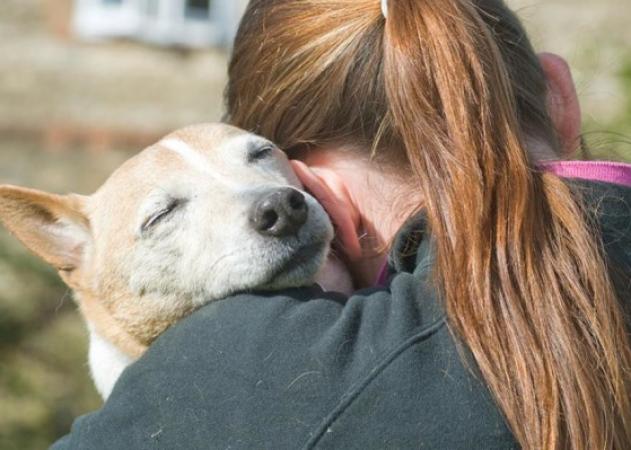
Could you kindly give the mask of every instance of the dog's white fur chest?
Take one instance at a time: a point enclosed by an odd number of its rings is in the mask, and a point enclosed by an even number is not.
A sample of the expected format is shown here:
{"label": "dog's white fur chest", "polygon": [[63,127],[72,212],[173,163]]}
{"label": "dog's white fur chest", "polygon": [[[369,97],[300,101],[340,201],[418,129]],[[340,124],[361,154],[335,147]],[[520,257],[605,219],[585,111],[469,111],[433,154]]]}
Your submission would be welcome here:
{"label": "dog's white fur chest", "polygon": [[88,323],[88,329],[90,338],[89,355],[89,361],[90,371],[96,387],[103,399],[108,398],[117,380],[125,368],[131,364],[134,360],[123,353],[96,332],[93,326]]}

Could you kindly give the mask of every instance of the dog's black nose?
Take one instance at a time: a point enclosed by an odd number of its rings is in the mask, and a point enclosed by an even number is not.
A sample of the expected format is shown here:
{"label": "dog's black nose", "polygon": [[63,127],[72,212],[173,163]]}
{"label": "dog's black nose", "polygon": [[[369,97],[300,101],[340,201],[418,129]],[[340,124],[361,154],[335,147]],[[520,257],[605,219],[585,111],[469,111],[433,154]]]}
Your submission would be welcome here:
{"label": "dog's black nose", "polygon": [[264,235],[282,237],[296,234],[305,223],[308,215],[308,207],[303,194],[295,189],[289,188],[281,188],[265,195],[254,204],[250,214],[250,222],[256,231]]}

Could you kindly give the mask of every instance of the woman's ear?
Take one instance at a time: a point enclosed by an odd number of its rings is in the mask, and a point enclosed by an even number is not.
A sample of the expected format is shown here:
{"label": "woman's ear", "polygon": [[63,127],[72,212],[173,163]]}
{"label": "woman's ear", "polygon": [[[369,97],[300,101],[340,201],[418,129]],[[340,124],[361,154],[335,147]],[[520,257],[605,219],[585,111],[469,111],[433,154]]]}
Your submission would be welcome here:
{"label": "woman's ear", "polygon": [[563,156],[572,155],[580,145],[581,123],[581,110],[573,78],[568,63],[560,56],[550,53],[540,53],[539,59],[547,80],[548,90],[547,99],[548,109],[561,145]]}

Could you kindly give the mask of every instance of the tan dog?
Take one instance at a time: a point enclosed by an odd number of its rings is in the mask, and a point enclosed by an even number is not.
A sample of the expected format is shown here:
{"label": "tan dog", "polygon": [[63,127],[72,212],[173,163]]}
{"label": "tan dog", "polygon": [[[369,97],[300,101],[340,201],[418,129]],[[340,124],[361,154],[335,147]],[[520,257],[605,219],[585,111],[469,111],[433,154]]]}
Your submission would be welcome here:
{"label": "tan dog", "polygon": [[[314,280],[326,260],[333,232],[328,216],[314,198],[302,191],[285,155],[267,140],[225,125],[212,124],[188,127],[173,133],[128,161],[118,169],[96,193],[89,197],[77,195],[62,196],[11,186],[0,186],[0,221],[32,251],[57,269],[63,279],[75,292],[77,301],[90,333],[89,363],[98,392],[106,399],[123,369],[138,358],[165,329],[200,306],[235,292],[254,288],[277,289],[304,285]],[[341,278],[333,282],[339,290],[348,290],[348,282]]]}

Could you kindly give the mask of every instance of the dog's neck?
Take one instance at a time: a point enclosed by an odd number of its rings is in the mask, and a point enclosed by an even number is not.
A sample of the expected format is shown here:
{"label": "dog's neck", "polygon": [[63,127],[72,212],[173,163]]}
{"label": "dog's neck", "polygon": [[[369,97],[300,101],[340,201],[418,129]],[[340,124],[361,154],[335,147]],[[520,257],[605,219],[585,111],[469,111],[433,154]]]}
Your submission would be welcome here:
{"label": "dog's neck", "polygon": [[75,291],[75,299],[85,320],[89,333],[90,342],[89,347],[89,362],[90,372],[96,388],[99,393],[104,400],[108,398],[116,382],[124,370],[144,353],[148,346],[125,330],[124,326],[113,316],[100,299],[90,293]]}
{"label": "dog's neck", "polygon": [[144,343],[138,338],[129,333],[124,327],[111,313],[103,304],[103,302],[90,293],[83,291],[78,293],[76,299],[82,314],[91,328],[91,332],[97,333],[101,338],[106,340],[124,354],[134,360],[140,357],[147,349],[150,342]]}
{"label": "dog's neck", "polygon": [[90,337],[89,358],[90,371],[96,387],[103,399],[107,400],[116,382],[124,370],[141,356],[160,333],[173,324],[176,320],[155,321],[152,326],[141,331],[137,335],[132,332],[136,329],[140,330],[144,327],[136,327],[117,318],[108,307],[107,299],[102,299],[84,290],[75,290],[75,298],[86,322]]}

